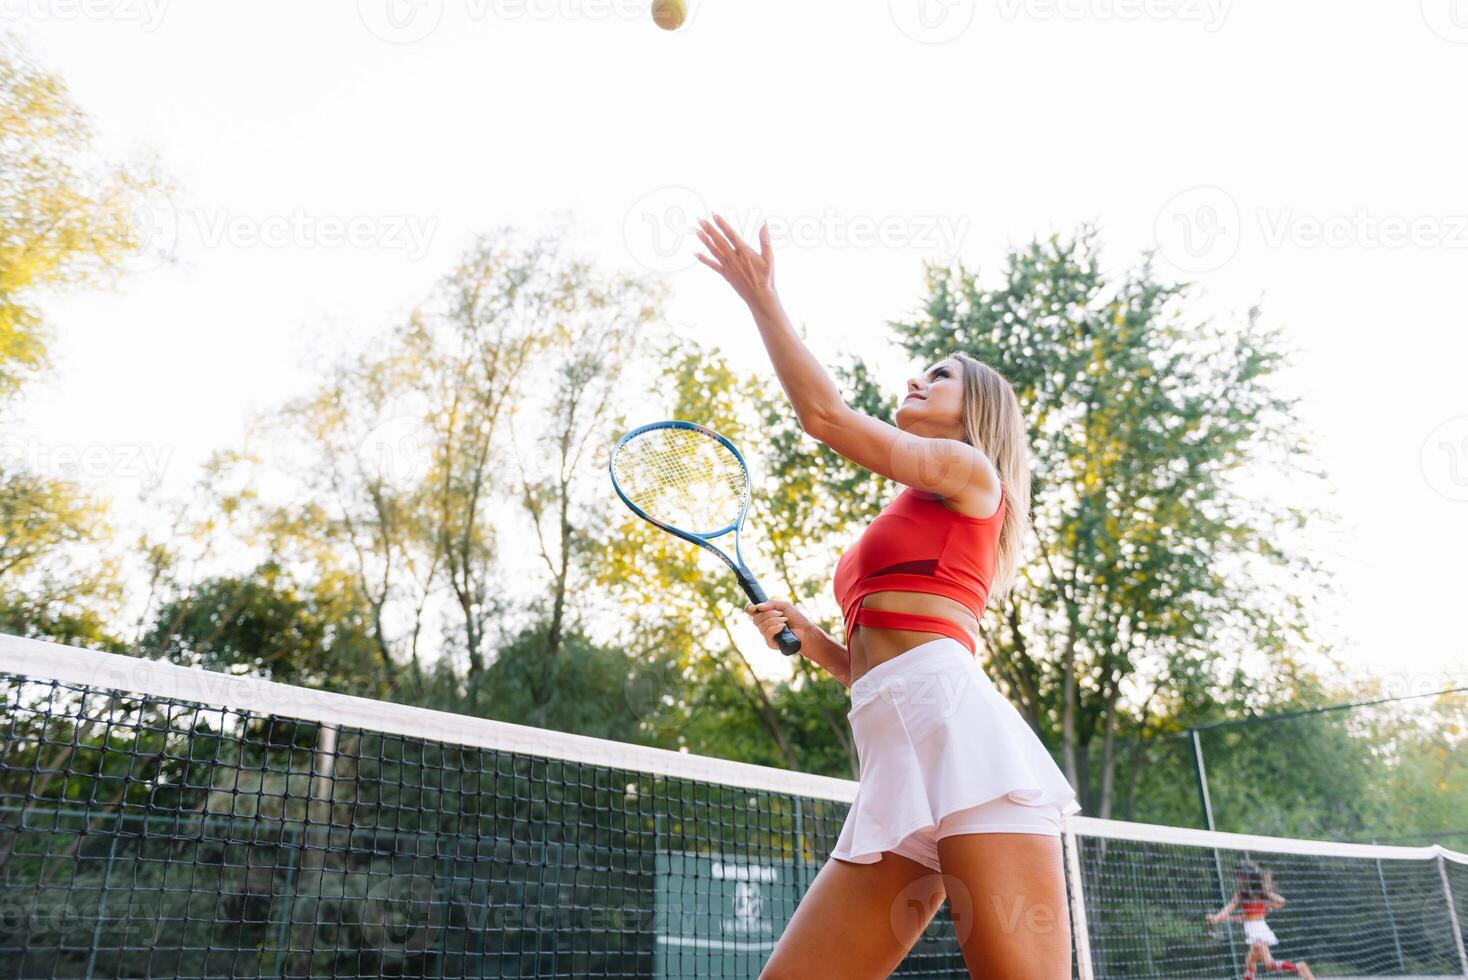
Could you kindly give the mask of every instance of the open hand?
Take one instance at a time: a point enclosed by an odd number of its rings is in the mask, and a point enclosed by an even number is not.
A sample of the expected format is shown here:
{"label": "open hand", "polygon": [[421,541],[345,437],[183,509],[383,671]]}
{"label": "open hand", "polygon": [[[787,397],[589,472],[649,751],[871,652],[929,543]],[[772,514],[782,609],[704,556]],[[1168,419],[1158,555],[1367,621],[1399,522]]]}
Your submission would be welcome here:
{"label": "open hand", "polygon": [[761,226],[759,237],[760,248],[758,252],[745,242],[723,217],[715,214],[713,223],[700,219],[697,235],[712,257],[699,252],[696,256],[698,260],[720,274],[749,305],[754,305],[774,295],[773,270],[773,252],[767,223]]}

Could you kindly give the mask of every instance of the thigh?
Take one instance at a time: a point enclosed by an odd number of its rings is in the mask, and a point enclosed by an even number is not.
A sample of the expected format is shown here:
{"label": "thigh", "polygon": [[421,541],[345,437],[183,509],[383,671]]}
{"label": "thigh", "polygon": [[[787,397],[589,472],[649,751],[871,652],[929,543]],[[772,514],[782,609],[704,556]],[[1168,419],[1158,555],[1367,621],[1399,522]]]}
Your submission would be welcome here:
{"label": "thigh", "polygon": [[938,846],[951,914],[970,974],[992,980],[1069,980],[1071,973],[1071,938],[1060,837],[1033,833],[963,833],[939,839]]}
{"label": "thigh", "polygon": [[764,980],[828,976],[847,978],[887,978],[915,943],[944,899],[942,875],[909,858],[888,852],[876,863],[860,864],[829,858],[799,903],[760,976]]}

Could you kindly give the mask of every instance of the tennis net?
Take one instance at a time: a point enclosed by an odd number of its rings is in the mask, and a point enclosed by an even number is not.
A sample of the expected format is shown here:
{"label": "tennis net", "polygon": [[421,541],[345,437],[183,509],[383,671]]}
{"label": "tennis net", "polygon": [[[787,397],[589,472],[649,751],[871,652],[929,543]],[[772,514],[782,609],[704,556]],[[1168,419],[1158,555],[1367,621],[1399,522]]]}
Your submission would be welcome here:
{"label": "tennis net", "polygon": [[[0,977],[755,977],[834,843],[856,789],[854,783],[438,712],[0,635]],[[1308,959],[1320,977],[1468,978],[1468,856],[1438,846],[1396,847],[1222,833],[1074,816],[1065,823],[1064,852],[1077,978],[1216,978],[1241,976],[1250,944],[1235,921],[1209,927],[1203,917],[1228,901],[1245,861],[1265,865],[1289,903],[1270,917],[1280,959]],[[894,976],[966,977],[954,926],[944,906]]]}
{"label": "tennis net", "polygon": [[[0,635],[0,693],[5,709],[0,750],[0,976],[343,977],[589,976],[612,977],[755,976],[835,840],[856,787],[852,783],[478,719]],[[951,921],[941,910],[897,976],[966,976]]]}

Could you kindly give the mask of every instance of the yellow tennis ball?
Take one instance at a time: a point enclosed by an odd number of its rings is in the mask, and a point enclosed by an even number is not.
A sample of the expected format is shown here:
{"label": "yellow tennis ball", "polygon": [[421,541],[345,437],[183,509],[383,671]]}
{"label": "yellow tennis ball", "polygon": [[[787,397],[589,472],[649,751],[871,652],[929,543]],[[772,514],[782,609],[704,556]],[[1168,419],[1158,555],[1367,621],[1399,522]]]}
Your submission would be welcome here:
{"label": "yellow tennis ball", "polygon": [[652,15],[655,22],[662,29],[671,31],[677,29],[683,25],[687,16],[687,0],[653,0],[652,7]]}

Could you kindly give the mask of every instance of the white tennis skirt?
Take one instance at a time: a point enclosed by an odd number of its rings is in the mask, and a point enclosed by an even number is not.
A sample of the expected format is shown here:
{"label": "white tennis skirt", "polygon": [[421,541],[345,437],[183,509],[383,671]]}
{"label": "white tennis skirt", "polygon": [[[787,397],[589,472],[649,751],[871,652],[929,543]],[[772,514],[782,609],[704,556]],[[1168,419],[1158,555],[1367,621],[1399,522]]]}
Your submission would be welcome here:
{"label": "white tennis skirt", "polygon": [[859,758],[859,787],[831,856],[855,863],[875,863],[888,851],[904,854],[937,870],[936,840],[951,833],[1022,832],[1059,834],[1062,817],[1079,811],[1076,794],[1040,740],[1011,703],[992,684],[967,648],[953,638],[944,637],[921,644],[873,668],[850,685],[852,707],[848,714]]}
{"label": "white tennis skirt", "polygon": [[1252,945],[1262,943],[1272,946],[1279,941],[1272,930],[1264,920],[1244,920],[1243,929],[1246,940]]}

